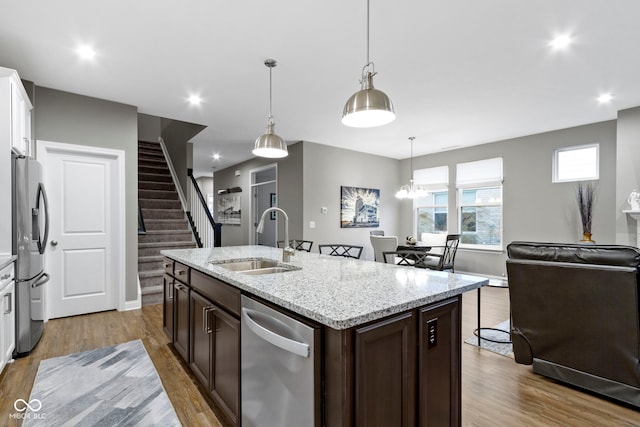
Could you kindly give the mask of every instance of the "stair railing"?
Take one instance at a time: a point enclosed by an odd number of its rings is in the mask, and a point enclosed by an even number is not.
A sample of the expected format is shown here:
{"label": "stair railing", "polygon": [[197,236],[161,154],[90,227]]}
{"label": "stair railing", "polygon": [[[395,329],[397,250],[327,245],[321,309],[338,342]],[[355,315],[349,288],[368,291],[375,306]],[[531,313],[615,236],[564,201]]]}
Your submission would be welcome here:
{"label": "stair railing", "polygon": [[215,222],[211,211],[193,174],[193,170],[188,168],[187,173],[189,179],[187,185],[191,203],[191,208],[187,213],[188,217],[194,228],[194,232],[196,239],[201,241],[203,247],[221,247],[221,230],[222,224]]}

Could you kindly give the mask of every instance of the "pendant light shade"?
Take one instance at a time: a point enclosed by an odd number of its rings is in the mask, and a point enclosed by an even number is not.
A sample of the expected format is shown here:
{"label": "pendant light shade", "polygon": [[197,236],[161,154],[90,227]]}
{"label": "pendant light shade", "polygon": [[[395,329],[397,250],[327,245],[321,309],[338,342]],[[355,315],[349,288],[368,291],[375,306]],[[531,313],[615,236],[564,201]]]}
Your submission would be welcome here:
{"label": "pendant light shade", "polygon": [[355,127],[372,127],[384,125],[393,121],[396,117],[393,105],[388,96],[383,92],[374,88],[373,79],[376,73],[374,63],[369,60],[369,0],[367,0],[367,25],[366,34],[367,46],[366,50],[367,60],[367,64],[363,67],[361,81],[361,90],[352,95],[346,102],[343,112],[342,123],[348,126]]}
{"label": "pendant light shade", "polygon": [[416,137],[409,137],[411,144],[411,159],[410,161],[411,177],[409,180],[409,184],[402,186],[398,192],[396,193],[396,197],[402,199],[406,198],[413,199],[427,196],[428,192],[421,188],[414,185],[413,177],[413,141]]}
{"label": "pendant light shade", "polygon": [[260,136],[256,139],[254,148],[251,152],[258,157],[273,158],[282,158],[287,156],[288,152],[286,142],[278,135],[274,133],[274,127],[275,125],[272,114],[272,70],[277,64],[274,59],[269,59],[265,60],[265,66],[269,68],[269,75],[270,79],[269,88],[269,115],[267,124],[266,133]]}

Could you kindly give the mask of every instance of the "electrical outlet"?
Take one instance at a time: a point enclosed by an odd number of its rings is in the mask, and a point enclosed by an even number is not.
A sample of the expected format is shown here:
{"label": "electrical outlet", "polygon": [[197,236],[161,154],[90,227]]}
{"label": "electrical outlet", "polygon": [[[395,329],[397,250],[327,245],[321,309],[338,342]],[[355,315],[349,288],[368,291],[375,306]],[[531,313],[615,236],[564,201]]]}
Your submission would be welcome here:
{"label": "electrical outlet", "polygon": [[432,319],[427,322],[427,332],[428,348],[436,347],[438,338],[437,318],[434,319]]}

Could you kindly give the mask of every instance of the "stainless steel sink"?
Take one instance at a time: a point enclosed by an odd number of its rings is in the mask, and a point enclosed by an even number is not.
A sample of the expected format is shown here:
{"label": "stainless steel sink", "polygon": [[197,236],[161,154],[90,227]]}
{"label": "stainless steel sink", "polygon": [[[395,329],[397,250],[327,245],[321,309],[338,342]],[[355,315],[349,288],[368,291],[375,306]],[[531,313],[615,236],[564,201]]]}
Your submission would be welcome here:
{"label": "stainless steel sink", "polygon": [[280,262],[274,260],[256,259],[250,259],[241,261],[212,263],[217,266],[219,266],[228,270],[247,275],[256,275],[271,274],[299,270],[299,267],[281,264]]}

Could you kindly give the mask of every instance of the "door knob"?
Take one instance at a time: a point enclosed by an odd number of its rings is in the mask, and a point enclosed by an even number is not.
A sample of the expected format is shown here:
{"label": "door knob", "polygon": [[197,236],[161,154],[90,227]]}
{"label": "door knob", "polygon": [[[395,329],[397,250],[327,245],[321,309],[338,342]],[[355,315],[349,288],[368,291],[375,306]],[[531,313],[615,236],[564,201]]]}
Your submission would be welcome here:
{"label": "door knob", "polygon": [[55,240],[52,240],[51,243],[52,246],[55,246],[59,243]]}

